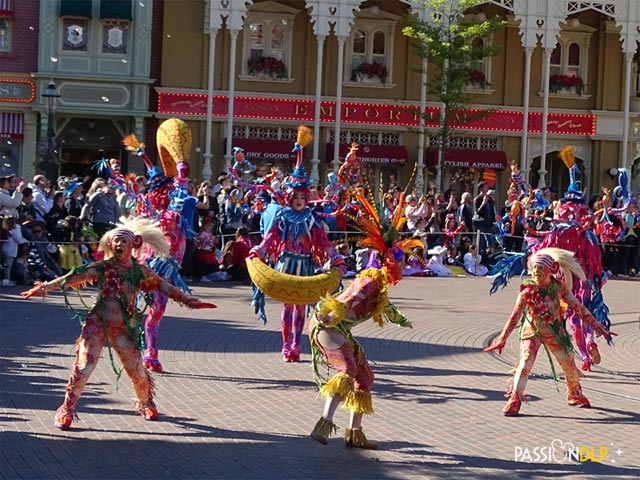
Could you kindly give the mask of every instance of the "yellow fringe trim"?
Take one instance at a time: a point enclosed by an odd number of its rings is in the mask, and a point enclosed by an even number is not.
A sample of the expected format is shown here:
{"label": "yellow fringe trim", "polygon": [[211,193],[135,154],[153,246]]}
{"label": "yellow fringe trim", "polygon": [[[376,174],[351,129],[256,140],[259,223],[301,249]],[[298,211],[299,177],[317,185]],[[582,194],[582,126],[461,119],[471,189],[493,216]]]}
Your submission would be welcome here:
{"label": "yellow fringe trim", "polygon": [[325,399],[334,396],[339,396],[343,401],[350,396],[354,388],[353,380],[349,375],[342,373],[338,373],[333,377],[324,385],[321,387],[320,392],[321,397]]}
{"label": "yellow fringe trim", "polygon": [[373,414],[372,400],[371,393],[360,390],[353,390],[341,407],[356,413],[369,414]]}

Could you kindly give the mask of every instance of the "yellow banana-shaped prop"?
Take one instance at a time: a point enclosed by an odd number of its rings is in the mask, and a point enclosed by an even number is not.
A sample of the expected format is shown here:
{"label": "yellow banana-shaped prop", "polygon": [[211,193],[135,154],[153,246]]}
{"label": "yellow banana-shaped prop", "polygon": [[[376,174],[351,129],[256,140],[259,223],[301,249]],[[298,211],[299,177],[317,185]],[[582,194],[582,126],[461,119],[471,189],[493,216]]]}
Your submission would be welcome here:
{"label": "yellow banana-shaped prop", "polygon": [[319,299],[334,292],[340,283],[342,276],[342,271],[338,268],[332,268],[327,272],[311,276],[299,276],[278,272],[257,258],[251,258],[246,261],[250,277],[256,286],[268,296],[282,303],[304,305],[316,303]]}

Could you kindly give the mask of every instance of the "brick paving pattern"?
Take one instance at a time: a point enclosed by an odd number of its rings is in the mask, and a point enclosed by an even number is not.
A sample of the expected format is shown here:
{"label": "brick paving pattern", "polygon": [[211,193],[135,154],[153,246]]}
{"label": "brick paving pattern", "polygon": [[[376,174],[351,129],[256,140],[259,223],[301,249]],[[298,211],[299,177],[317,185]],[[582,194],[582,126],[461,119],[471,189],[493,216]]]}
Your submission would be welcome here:
{"label": "brick paving pattern", "polygon": [[[518,282],[490,297],[487,278],[407,278],[389,292],[392,300],[413,322],[413,329],[365,324],[354,329],[375,370],[374,415],[364,420],[367,437],[380,443],[377,451],[348,450],[338,435],[324,447],[308,436],[324,407],[312,381],[308,341],[306,336],[301,364],[284,364],[280,357],[279,304],[267,301],[268,325],[258,323],[251,312],[249,287],[233,284],[194,284],[194,293],[219,305],[219,309],[192,311],[170,305],[160,331],[161,360],[167,373],[155,376],[160,419],[149,423],[132,413],[132,390],[125,374],[116,388],[106,349],[77,407],[80,418],[67,433],[53,427],[53,415],[62,400],[79,327],[71,318],[59,292],[46,299],[21,300],[15,287],[0,290],[0,477],[10,479],[134,479],[138,478],[289,479],[533,479],[640,478],[640,282],[615,278],[605,286],[604,293],[618,337],[613,348],[599,342],[604,361],[584,376],[583,387],[594,408],[577,410],[566,405],[563,383],[557,392],[545,353],[541,350],[526,391],[529,397],[517,418],[506,418],[501,415],[508,372],[517,359],[517,331],[512,336],[502,357],[481,351],[501,329],[514,304]],[[609,449],[602,463],[564,460],[559,453],[571,445]],[[547,451],[552,444],[557,447],[555,459],[535,461],[534,447]],[[343,433],[348,413],[339,409],[335,419]],[[517,446],[522,456],[528,451],[531,458],[515,458]]]}

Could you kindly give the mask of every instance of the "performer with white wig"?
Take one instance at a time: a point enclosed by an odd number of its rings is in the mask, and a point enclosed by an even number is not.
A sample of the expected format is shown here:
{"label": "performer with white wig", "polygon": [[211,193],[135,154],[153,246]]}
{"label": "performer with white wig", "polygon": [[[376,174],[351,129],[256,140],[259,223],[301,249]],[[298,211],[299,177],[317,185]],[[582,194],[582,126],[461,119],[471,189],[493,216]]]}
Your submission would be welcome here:
{"label": "performer with white wig", "polygon": [[580,375],[574,360],[571,338],[566,326],[565,311],[570,308],[599,335],[609,338],[613,333],[608,331],[571,292],[573,281],[573,275],[584,281],[585,277],[583,269],[576,260],[572,252],[556,248],[547,248],[539,250],[528,259],[528,268],[532,275],[532,280],[527,280],[521,285],[515,306],[501,333],[492,346],[485,348],[485,352],[496,350],[501,353],[511,332],[520,323],[519,337],[521,341],[520,359],[507,391],[508,402],[503,409],[503,415],[514,416],[518,414],[523,400],[525,387],[539,349],[543,346],[549,358],[554,379],[558,382],[551,354],[556,358],[564,373],[567,386],[567,404],[588,409],[591,403],[583,394],[579,380]]}
{"label": "performer with white wig", "polygon": [[[76,415],[75,407],[84,388],[99,359],[105,340],[107,340],[112,366],[118,377],[124,369],[130,378],[137,398],[135,409],[145,420],[154,420],[159,416],[153,399],[154,389],[152,377],[143,365],[141,352],[144,348],[144,335],[141,321],[142,312],[137,305],[138,293],[142,292],[148,305],[152,300],[152,293],[160,291],[175,301],[190,308],[216,308],[213,304],[205,303],[168,283],[147,266],[139,263],[132,255],[133,250],[138,250],[146,244],[160,255],[166,256],[169,252],[169,247],[157,225],[147,220],[136,218],[122,226],[108,231],[101,239],[99,248],[104,254],[104,260],[77,267],[65,275],[46,283],[38,283],[32,288],[22,293],[23,298],[27,298],[60,289],[79,288],[87,284],[96,283],[98,288],[96,302],[85,315],[76,313],[82,321],[82,332],[77,341],[75,358],[63,403],[56,412],[54,425],[61,429],[68,429]],[[114,366],[111,348],[115,349],[123,366],[118,369]]]}

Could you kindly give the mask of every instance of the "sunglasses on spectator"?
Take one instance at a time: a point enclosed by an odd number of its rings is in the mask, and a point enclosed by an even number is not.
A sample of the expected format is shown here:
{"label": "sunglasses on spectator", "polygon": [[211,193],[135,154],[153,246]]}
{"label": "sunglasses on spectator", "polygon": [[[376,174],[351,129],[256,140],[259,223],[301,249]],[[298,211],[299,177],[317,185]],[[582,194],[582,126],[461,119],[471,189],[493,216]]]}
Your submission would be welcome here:
{"label": "sunglasses on spectator", "polygon": [[43,233],[43,230],[41,229],[35,229],[34,228],[33,233]]}

